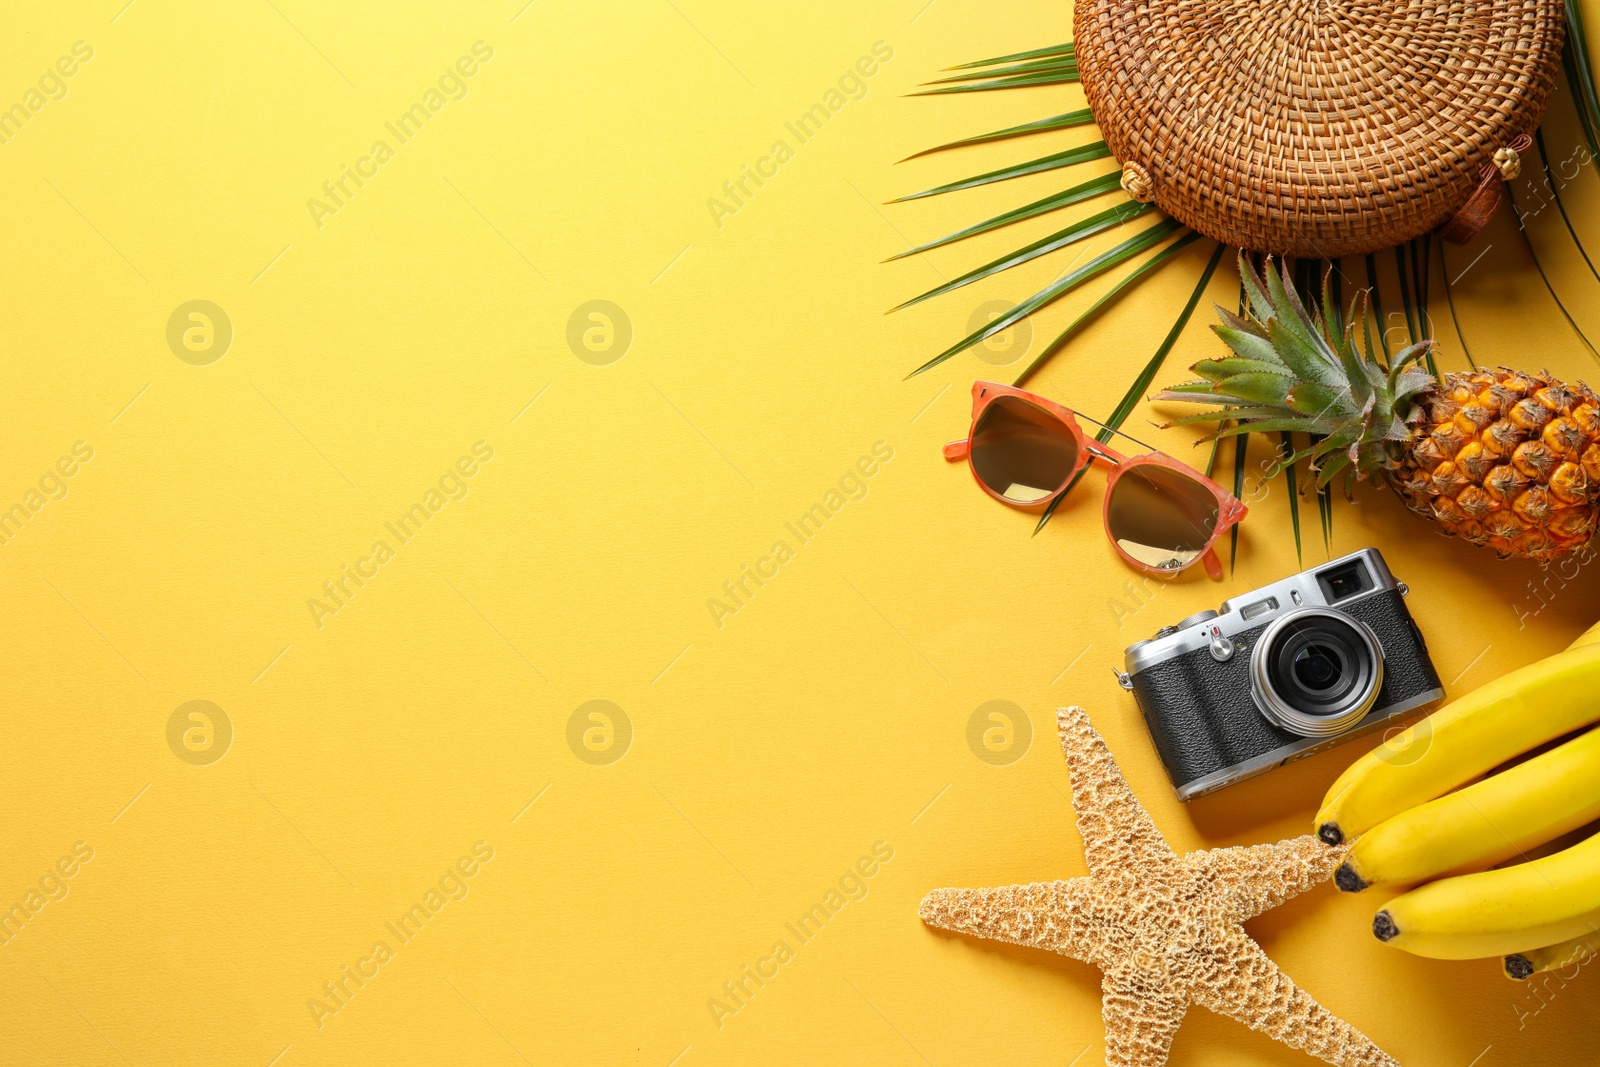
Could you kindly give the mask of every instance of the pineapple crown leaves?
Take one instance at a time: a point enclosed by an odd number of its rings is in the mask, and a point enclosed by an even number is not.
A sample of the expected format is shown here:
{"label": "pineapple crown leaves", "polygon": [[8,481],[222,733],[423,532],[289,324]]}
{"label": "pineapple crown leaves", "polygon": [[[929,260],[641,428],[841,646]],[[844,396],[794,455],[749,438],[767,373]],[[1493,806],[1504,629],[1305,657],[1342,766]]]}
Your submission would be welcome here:
{"label": "pineapple crown leaves", "polygon": [[[1436,379],[1419,365],[1435,342],[1422,340],[1385,361],[1374,347],[1366,291],[1356,293],[1342,319],[1331,285],[1332,267],[1324,274],[1319,300],[1306,303],[1296,291],[1287,261],[1275,266],[1269,256],[1259,271],[1244,252],[1239,253],[1239,269],[1243,290],[1242,315],[1217,307],[1220,323],[1212,327],[1231,352],[1226,357],[1202,360],[1191,367],[1200,379],[1177,384],[1149,398],[1156,401],[1211,405],[1214,409],[1174,419],[1165,426],[1208,424],[1216,426],[1202,441],[1254,432],[1307,433],[1310,447],[1278,459],[1268,476],[1309,457],[1315,485],[1321,489],[1343,472],[1347,495],[1354,480],[1373,474],[1389,462],[1392,449],[1409,439],[1422,412],[1417,400],[1436,386]],[[1363,344],[1356,343],[1359,323]]]}

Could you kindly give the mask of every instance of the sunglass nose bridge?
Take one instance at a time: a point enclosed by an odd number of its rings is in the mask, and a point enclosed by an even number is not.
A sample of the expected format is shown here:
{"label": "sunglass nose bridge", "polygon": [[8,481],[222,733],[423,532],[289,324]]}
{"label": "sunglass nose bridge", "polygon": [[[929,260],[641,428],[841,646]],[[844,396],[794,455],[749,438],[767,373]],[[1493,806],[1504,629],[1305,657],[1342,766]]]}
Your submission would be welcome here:
{"label": "sunglass nose bridge", "polygon": [[1091,456],[1116,464],[1120,458],[1116,453],[1094,439],[1089,439],[1084,446]]}

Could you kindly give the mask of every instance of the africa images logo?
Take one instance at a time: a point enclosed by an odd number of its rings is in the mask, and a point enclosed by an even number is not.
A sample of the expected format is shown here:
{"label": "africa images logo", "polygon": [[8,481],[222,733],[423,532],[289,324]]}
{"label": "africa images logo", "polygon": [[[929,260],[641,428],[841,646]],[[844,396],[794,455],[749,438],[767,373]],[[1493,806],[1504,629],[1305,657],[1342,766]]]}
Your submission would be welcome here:
{"label": "africa images logo", "polygon": [[752,601],[756,593],[779,574],[782,567],[796,558],[796,549],[812,541],[830,521],[836,519],[849,502],[864,500],[870,493],[869,480],[894,458],[894,448],[886,441],[881,440],[871,445],[871,456],[862,456],[826,491],[793,521],[785,524],[785,529],[794,539],[794,545],[781,538],[775,541],[766,555],[741,566],[738,576],[722,584],[722,596],[708,597],[707,606],[713,623],[720,631],[728,617],[734,616]]}
{"label": "africa images logo", "polygon": [[383,923],[383,929],[393,940],[377,937],[368,953],[341,967],[334,977],[323,982],[318,994],[307,999],[306,1005],[315,1029],[321,1030],[397,957],[400,949],[408,945],[431,926],[450,903],[465,900],[471,891],[472,881],[495,856],[495,849],[487,841],[479,840],[472,845],[470,853],[462,855],[422,892],[420,899],[415,901],[394,920]]}
{"label": "africa images logo", "polygon": [[402,512],[396,520],[384,523],[384,530],[395,540],[393,547],[386,538],[375,540],[368,552],[351,563],[341,564],[339,573],[322,584],[322,597],[312,596],[306,602],[312,623],[319,630],[323,628],[326,619],[337,614],[350,603],[365,586],[379,576],[383,567],[397,556],[399,547],[404,547],[417,537],[429,521],[435,518],[450,502],[464,500],[470,492],[469,480],[477,475],[495,456],[494,447],[480,439],[471,446],[470,455],[463,454],[438,478],[436,487],[430,487],[419,500]]}
{"label": "africa images logo", "polygon": [[8,144],[20,133],[27,123],[50,103],[64,100],[70,91],[67,80],[73,77],[95,56],[93,46],[81,39],[71,46],[69,55],[63,55],[37,79],[37,88],[29,87],[9,109],[0,104],[0,145]]}
{"label": "africa images logo", "polygon": [[342,164],[338,175],[322,184],[322,196],[308,197],[307,206],[313,223],[320,231],[327,216],[336,215],[370,181],[377,177],[382,166],[395,158],[398,146],[404,146],[420,134],[429,120],[443,110],[449,102],[463,100],[469,93],[468,81],[496,55],[492,46],[480,39],[471,46],[471,55],[461,55],[420,97],[394,120],[383,125],[395,143],[382,138],[375,140],[367,153],[356,159],[353,165]]}
{"label": "africa images logo", "polygon": [[840,75],[835,84],[826,90],[821,99],[802,112],[792,121],[784,122],[784,128],[794,139],[793,146],[785,136],[775,139],[767,153],[755,159],[753,164],[741,164],[739,174],[723,183],[719,196],[708,197],[707,206],[713,222],[720,231],[726,219],[738,213],[767,182],[777,177],[782,167],[795,158],[798,149],[814,139],[831,119],[841,113],[850,102],[863,100],[869,93],[868,80],[896,56],[893,47],[880,39],[871,46],[871,55],[863,55]]}
{"label": "africa images logo", "polygon": [[86,441],[80,439],[72,444],[68,453],[62,455],[42,473],[35,486],[28,488],[16,502],[8,507],[0,502],[0,546],[8,544],[50,503],[64,499],[70,490],[67,480],[75,476],[95,456],[95,449]]}
{"label": "africa images logo", "polygon": [[895,849],[888,841],[878,840],[839,876],[811,906],[782,925],[788,937],[776,938],[769,951],[750,964],[743,965],[733,977],[724,981],[717,995],[708,998],[706,1005],[712,1023],[719,1030],[724,1027],[727,1019],[741,1013],[762,989],[779,976],[783,967],[797,958],[798,950],[816,939],[828,924],[836,920],[848,904],[865,900],[871,891],[870,883],[895,856]]}

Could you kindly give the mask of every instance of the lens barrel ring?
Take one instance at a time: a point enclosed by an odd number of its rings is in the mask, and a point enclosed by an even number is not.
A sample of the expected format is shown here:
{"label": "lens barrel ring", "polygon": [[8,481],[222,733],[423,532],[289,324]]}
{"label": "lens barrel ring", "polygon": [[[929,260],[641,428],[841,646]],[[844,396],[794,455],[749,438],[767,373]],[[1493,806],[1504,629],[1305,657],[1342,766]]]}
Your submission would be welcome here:
{"label": "lens barrel ring", "polygon": [[[1305,607],[1288,612],[1273,621],[1254,644],[1250,664],[1251,696],[1258,710],[1270,721],[1284,730],[1308,737],[1328,737],[1344,732],[1365,717],[1375,704],[1383,681],[1384,658],[1377,637],[1366,624],[1344,613],[1327,608]],[[1324,618],[1335,625],[1322,627],[1330,634],[1340,629],[1354,635],[1358,649],[1366,657],[1365,684],[1360,685],[1352,698],[1341,701],[1342,706],[1332,713],[1310,713],[1295,705],[1274,682],[1272,664],[1281,640],[1289,633],[1302,631],[1306,622]]]}

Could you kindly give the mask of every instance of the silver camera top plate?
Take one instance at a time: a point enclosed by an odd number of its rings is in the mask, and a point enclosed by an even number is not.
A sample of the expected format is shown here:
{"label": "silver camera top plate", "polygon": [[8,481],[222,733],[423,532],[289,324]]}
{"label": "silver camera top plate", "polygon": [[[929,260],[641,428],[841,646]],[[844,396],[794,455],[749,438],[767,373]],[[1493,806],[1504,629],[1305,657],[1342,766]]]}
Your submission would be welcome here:
{"label": "silver camera top plate", "polygon": [[[1403,584],[1396,581],[1378,550],[1368,548],[1295,574],[1278,581],[1224,601],[1217,612],[1197,612],[1173,626],[1165,627],[1154,636],[1126,648],[1124,670],[1129,676],[1169,658],[1209,647],[1226,639],[1230,657],[1233,650],[1244,651],[1236,642],[1239,634],[1266,624],[1280,614],[1305,607],[1341,607],[1389,590],[1405,591]],[[1374,583],[1371,588],[1330,602],[1316,576],[1333,571],[1356,559],[1363,560]]]}

